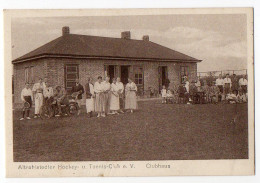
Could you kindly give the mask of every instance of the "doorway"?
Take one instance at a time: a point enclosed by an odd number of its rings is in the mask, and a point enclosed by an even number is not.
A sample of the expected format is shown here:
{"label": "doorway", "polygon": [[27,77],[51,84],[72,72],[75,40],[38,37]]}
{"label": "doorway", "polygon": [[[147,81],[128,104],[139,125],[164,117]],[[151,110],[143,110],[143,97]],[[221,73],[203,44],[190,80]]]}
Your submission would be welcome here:
{"label": "doorway", "polygon": [[115,66],[113,65],[109,65],[108,68],[108,76],[110,77],[110,81],[108,82],[112,83],[112,79],[116,76],[115,70]]}
{"label": "doorway", "polygon": [[120,76],[121,74],[121,81],[124,85],[128,83],[129,71],[129,66],[121,66],[120,71],[121,69],[120,73],[121,71]]}
{"label": "doorway", "polygon": [[158,67],[159,75],[159,91],[161,91],[163,85],[165,85],[167,88],[169,84],[168,81],[168,75],[167,66],[160,66]]}

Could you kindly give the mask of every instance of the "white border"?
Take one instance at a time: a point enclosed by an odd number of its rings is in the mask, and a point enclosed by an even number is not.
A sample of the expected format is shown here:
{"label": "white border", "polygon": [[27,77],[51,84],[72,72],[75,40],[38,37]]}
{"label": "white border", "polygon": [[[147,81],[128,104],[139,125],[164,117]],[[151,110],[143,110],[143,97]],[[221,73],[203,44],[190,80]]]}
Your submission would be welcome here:
{"label": "white border", "polygon": [[[41,1],[33,1],[35,0],[26,1],[22,0],[18,1],[13,1],[9,0],[0,3],[3,8],[13,9],[32,8],[30,9],[39,8],[56,8],[54,9],[63,8],[166,8],[177,8],[181,7],[185,8],[196,7],[254,7],[255,9],[254,13],[255,17],[255,50],[259,50],[259,39],[258,34],[260,25],[259,20],[260,11],[259,1],[255,0],[249,0],[245,1],[239,0],[228,0],[230,1],[220,0],[209,1],[201,0],[193,0],[171,1],[159,0],[161,1],[143,1],[137,0],[127,1],[117,1],[113,0],[108,2],[106,1],[89,1],[83,0],[81,1],[73,0],[73,2],[68,0],[58,1],[49,0]],[[255,182],[259,181],[259,171],[256,171],[257,176],[243,177],[193,177],[149,178],[132,178],[128,179],[120,178],[105,178],[105,182],[121,182],[123,181],[128,182],[133,181],[142,180],[142,182],[156,182],[160,181],[171,182],[173,181],[178,182],[225,182],[246,182]],[[4,181],[7,182],[17,182],[17,179],[3,179],[5,172],[3,171],[4,167],[4,153],[0,153],[0,175],[1,177],[0,182]],[[259,89],[258,85],[255,86],[256,114],[256,121],[255,130],[259,131],[258,117],[259,117],[258,107],[259,99],[257,93],[259,93]],[[0,152],[5,152],[3,137],[4,139],[4,125],[3,120],[0,127],[0,142],[1,148]],[[258,83],[259,74],[257,72],[259,68],[257,63],[258,59],[257,55],[257,51],[255,54],[255,82]],[[68,179],[45,179],[45,181],[52,182],[63,182]],[[1,67],[0,67],[3,74],[3,45],[1,44]],[[256,132],[256,153],[259,152],[259,136]],[[18,182],[28,182],[44,180],[44,179],[23,179]],[[85,178],[80,179],[76,178],[77,179],[70,179],[70,181],[81,182],[86,182]],[[98,182],[102,179],[96,178],[92,178],[87,180],[88,181]],[[4,106],[2,102],[0,116],[3,118],[4,110]],[[0,85],[2,87],[0,89],[2,98],[4,97],[3,92],[3,85]],[[5,83],[3,77],[0,77],[1,83]],[[3,36],[2,28],[0,30]],[[258,164],[259,160],[255,163]],[[0,20],[3,20],[2,16]]]}

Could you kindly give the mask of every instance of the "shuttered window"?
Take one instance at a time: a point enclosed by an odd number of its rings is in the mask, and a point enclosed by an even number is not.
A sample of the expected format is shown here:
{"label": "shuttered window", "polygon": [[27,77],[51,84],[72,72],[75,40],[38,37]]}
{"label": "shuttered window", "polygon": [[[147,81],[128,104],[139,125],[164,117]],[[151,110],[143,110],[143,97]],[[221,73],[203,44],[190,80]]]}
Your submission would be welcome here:
{"label": "shuttered window", "polygon": [[79,78],[79,74],[78,65],[76,64],[67,64],[69,65],[65,65],[65,86],[66,90],[71,90],[72,88],[72,87],[76,85],[76,79]]}

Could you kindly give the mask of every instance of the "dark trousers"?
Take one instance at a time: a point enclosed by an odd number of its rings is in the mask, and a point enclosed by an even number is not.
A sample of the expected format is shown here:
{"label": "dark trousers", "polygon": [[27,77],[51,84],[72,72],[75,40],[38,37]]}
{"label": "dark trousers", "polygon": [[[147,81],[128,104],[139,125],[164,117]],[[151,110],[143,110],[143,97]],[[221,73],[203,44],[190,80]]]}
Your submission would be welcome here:
{"label": "dark trousers", "polygon": [[31,96],[24,96],[24,100],[30,104],[31,105],[27,108],[23,108],[22,115],[23,119],[25,116],[25,112],[26,114],[26,116],[29,117],[30,109],[32,105],[32,100]]}
{"label": "dark trousers", "polygon": [[221,85],[217,85],[221,93],[223,93],[223,86]]}

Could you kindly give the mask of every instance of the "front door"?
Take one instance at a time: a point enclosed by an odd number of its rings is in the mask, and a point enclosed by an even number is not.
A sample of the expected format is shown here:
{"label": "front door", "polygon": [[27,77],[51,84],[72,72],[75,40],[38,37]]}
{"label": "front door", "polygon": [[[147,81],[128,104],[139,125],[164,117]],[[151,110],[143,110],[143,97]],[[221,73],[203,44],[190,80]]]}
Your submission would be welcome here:
{"label": "front door", "polygon": [[121,66],[120,71],[121,81],[125,86],[128,82],[129,72],[129,67],[131,66]]}

